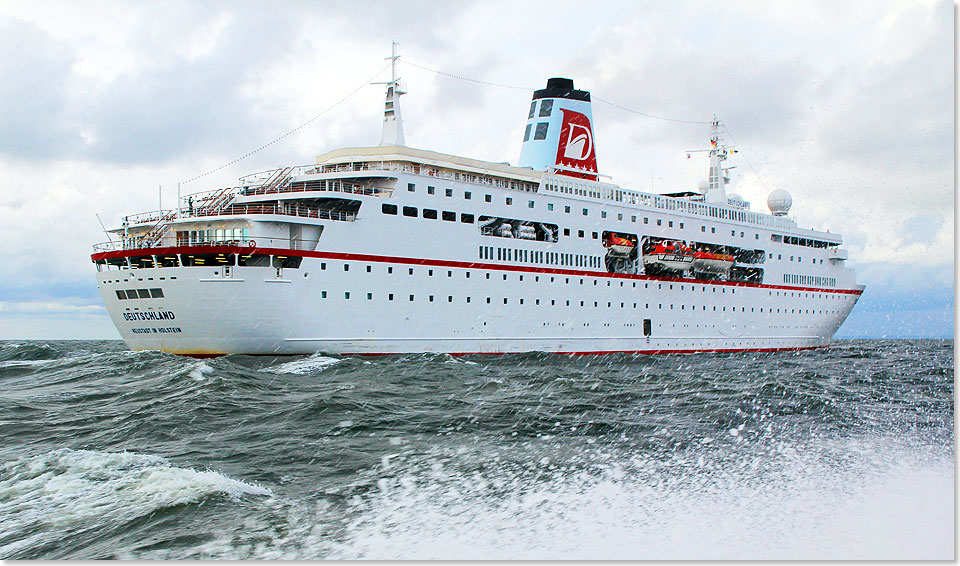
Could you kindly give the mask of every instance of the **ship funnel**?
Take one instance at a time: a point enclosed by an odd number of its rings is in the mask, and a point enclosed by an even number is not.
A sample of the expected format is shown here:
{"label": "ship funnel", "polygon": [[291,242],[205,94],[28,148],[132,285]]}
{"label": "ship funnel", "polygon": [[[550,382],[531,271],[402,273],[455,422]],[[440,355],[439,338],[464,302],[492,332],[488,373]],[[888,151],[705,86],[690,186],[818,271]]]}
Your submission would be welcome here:
{"label": "ship funnel", "polygon": [[519,161],[519,165],[537,170],[546,170],[569,176],[597,180],[598,176],[592,121],[592,114],[590,92],[575,89],[573,80],[565,78],[549,78],[545,89],[535,91],[529,112]]}

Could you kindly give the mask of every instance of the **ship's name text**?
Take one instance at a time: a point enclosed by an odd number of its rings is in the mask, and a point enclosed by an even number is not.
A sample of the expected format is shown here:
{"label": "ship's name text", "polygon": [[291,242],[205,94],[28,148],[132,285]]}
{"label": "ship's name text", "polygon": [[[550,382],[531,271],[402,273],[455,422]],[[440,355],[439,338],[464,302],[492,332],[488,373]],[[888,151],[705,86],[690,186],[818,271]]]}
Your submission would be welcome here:
{"label": "ship's name text", "polygon": [[145,311],[143,312],[129,312],[123,313],[124,320],[131,321],[147,321],[170,320],[175,320],[175,314],[171,311]]}

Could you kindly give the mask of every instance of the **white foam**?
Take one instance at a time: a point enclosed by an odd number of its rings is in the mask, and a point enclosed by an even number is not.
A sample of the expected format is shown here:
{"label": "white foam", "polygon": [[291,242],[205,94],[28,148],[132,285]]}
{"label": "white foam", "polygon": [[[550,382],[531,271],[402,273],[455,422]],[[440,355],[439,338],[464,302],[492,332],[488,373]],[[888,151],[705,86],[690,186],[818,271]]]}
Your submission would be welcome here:
{"label": "white foam", "polygon": [[319,354],[314,354],[308,357],[265,368],[264,371],[275,373],[299,374],[297,375],[309,374],[340,363],[343,359],[323,356]]}
{"label": "white foam", "polygon": [[642,560],[693,559],[891,559],[953,559],[953,459],[950,449],[923,447],[898,438],[825,440],[802,444],[751,445],[749,440],[727,436],[708,445],[695,444],[689,451],[645,456],[599,448],[580,451],[573,459],[538,453],[537,445],[519,446],[525,457],[517,461],[514,450],[496,452],[503,447],[435,449],[426,455],[410,450],[381,457],[380,466],[361,475],[370,479],[370,490],[348,497],[346,509],[321,502],[264,501],[266,512],[246,522],[243,528],[220,533],[193,549],[161,549],[134,553],[129,558],[390,559],[617,559]]}
{"label": "white foam", "polygon": [[30,367],[49,364],[54,362],[58,360],[44,360],[12,360],[8,361],[0,362],[0,367]]}
{"label": "white foam", "polygon": [[229,478],[213,471],[201,471],[173,466],[161,458],[127,452],[115,453],[81,450],[62,449],[39,456],[23,458],[3,465],[0,469],[0,517],[4,517],[0,529],[0,558],[5,558],[22,548],[56,540],[78,530],[128,521],[166,507],[199,501],[215,495],[238,497],[245,495],[272,496],[270,489]]}
{"label": "white foam", "polygon": [[194,379],[200,381],[205,380],[204,375],[213,371],[213,368],[205,362],[199,362],[189,371],[188,375]]}
{"label": "white foam", "polygon": [[[617,456],[598,454],[591,458],[603,463],[594,468],[553,468],[549,476],[524,476],[512,467],[496,468],[478,478],[449,472],[450,466],[417,467],[379,480],[377,493],[359,505],[361,512],[349,527],[350,539],[330,547],[333,558],[476,559],[852,559],[953,559],[954,534],[953,511],[953,464],[951,455],[920,450],[900,442],[846,441],[819,453],[815,447],[786,445],[730,461],[728,446],[722,452],[681,454],[666,461],[632,463]],[[397,459],[391,459],[392,469],[404,468]],[[541,469],[551,466],[546,457],[539,461]]]}

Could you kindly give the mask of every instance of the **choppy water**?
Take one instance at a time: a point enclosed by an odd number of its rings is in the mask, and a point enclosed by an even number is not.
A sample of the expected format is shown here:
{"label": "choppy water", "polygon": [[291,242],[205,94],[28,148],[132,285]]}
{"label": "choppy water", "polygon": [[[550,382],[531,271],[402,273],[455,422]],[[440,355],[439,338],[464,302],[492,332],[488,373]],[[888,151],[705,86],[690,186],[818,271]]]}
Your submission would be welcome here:
{"label": "choppy water", "polygon": [[118,342],[0,342],[0,558],[260,558],[683,559],[765,558],[952,559],[954,543],[954,380],[953,341],[841,341],[832,349],[800,353],[574,357],[535,354],[455,358],[436,354],[348,359],[321,355],[281,358],[233,356],[203,361],[150,352],[129,352]]}

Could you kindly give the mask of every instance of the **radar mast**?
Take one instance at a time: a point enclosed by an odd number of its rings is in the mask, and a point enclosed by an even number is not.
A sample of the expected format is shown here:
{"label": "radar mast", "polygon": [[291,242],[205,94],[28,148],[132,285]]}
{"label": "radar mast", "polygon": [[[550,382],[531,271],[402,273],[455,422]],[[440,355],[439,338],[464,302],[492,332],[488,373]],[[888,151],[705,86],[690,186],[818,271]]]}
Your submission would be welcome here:
{"label": "radar mast", "polygon": [[404,146],[405,144],[399,100],[400,96],[406,93],[403,88],[397,75],[397,63],[400,57],[398,53],[398,42],[392,41],[392,55],[384,59],[391,60],[391,80],[386,82],[378,82],[372,84],[386,84],[386,96],[381,140],[379,146]]}

